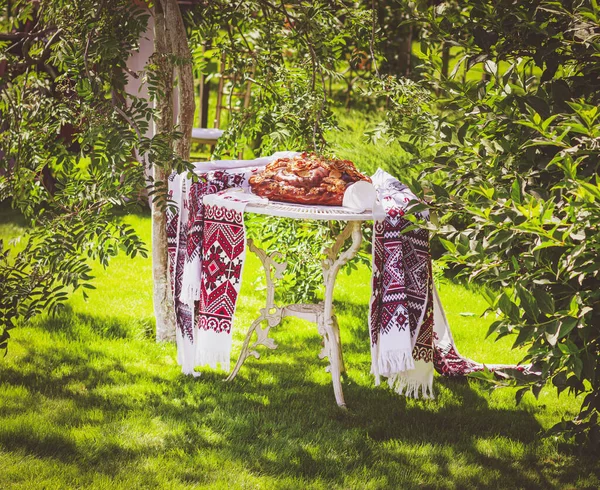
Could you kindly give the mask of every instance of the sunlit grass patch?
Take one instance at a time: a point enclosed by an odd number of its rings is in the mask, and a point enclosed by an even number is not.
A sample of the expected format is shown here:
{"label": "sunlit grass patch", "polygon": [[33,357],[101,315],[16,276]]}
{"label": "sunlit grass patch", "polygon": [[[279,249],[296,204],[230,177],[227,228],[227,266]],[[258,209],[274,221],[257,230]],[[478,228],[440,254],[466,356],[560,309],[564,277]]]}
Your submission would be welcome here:
{"label": "sunlit grass patch", "polygon": [[[541,437],[542,430],[577,412],[578,400],[563,393],[559,399],[551,386],[543,389],[538,400],[529,395],[516,407],[513,389],[488,392],[477,382],[435,378],[435,401],[406,400],[385,386],[375,387],[370,372],[370,353],[367,327],[370,269],[362,265],[350,274],[340,273],[335,298],[347,369],[344,391],[349,408],[344,412],[335,405],[330,375],[324,370],[326,362],[316,357],[322,345],[315,324],[289,319],[272,331],[279,348],[274,352],[260,347],[261,359],[250,358],[232,383],[224,383],[224,373],[202,368],[200,378],[184,377],[177,366],[175,345],[153,342],[150,260],[137,257],[133,260],[118,255],[107,270],[95,264],[96,286],[86,303],[78,293],[69,301],[67,309],[55,318],[41,317],[15,330],[7,357],[0,361],[0,488],[269,488],[540,488],[559,487],[596,488],[600,483],[596,461],[591,455],[577,455],[573,447],[560,451],[554,439]],[[494,316],[481,316],[487,305],[476,291],[445,281],[438,286],[461,353],[486,362],[516,362],[523,352],[510,350],[511,338],[497,342],[484,336]],[[264,303],[265,290],[256,291],[261,263],[249,253],[234,328],[234,356],[238,352],[247,328]],[[148,240],[150,227],[148,216],[125,217]]]}

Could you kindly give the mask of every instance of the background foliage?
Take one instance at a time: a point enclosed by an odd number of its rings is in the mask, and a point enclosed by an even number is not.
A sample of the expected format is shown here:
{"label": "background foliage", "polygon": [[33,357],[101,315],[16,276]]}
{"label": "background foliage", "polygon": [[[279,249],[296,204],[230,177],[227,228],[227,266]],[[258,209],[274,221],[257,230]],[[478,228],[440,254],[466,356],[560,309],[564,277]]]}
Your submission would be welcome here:
{"label": "background foliage", "polygon": [[[527,385],[516,395],[519,399],[528,388],[536,395],[548,379],[561,391],[565,389],[584,396],[578,419],[557,425],[556,430],[566,429],[597,446],[600,442],[598,415],[600,408],[600,293],[599,268],[600,232],[600,150],[599,77],[600,35],[599,10],[596,2],[551,2],[474,1],[466,3],[443,2],[433,7],[417,4],[410,16],[421,26],[421,112],[408,100],[406,82],[385,82],[381,93],[393,102],[385,120],[374,133],[402,140],[417,162],[426,165],[419,180],[412,184],[440,215],[440,226],[431,226],[448,252],[442,257],[458,274],[486,287],[490,309],[500,314],[488,334],[515,335],[514,346],[529,348],[524,360],[541,369],[541,379],[533,383],[517,379],[509,382]],[[451,43],[456,57],[454,70],[447,76],[443,75],[443,42]],[[479,64],[482,68],[482,79],[470,80],[460,71]],[[508,382],[489,379],[500,385]]]}
{"label": "background foliage", "polygon": [[[281,3],[262,0],[247,0],[234,3],[227,1],[210,2],[202,9],[190,10],[188,17],[190,28],[190,41],[198,58],[226,59],[227,68],[223,76],[234,77],[240,85],[248,81],[252,83],[252,95],[249,107],[243,108],[239,99],[237,110],[230,113],[232,118],[212,155],[216,158],[237,154],[249,146],[257,154],[270,154],[279,150],[307,150],[332,154],[324,135],[337,127],[330,84],[340,80],[342,71],[366,56],[372,33],[372,14],[365,6],[339,0],[331,1]],[[332,228],[323,222],[301,223],[290,220],[257,218],[248,222],[249,233],[287,254],[289,267],[283,282],[285,299],[293,302],[314,301],[318,294],[321,282],[320,251],[331,242]],[[213,65],[200,63],[208,75]],[[203,42],[210,52],[202,52]],[[312,243],[309,249],[302,243]]]}
{"label": "background foliage", "polygon": [[147,129],[150,112],[147,102],[136,98],[125,99],[125,61],[145,28],[148,15],[127,0],[86,1],[4,1],[0,2],[0,120],[0,202],[9,199],[13,207],[19,209],[32,228],[17,250],[0,239],[0,348],[6,348],[9,332],[19,318],[27,319],[44,310],[55,311],[62,306],[69,292],[82,287],[92,289],[89,260],[98,259],[105,265],[121,248],[130,256],[146,253],[146,247],[132,228],[117,221],[118,214],[135,204],[135,198],[145,186],[143,161],[134,159],[133,150],[151,146],[140,136]]}

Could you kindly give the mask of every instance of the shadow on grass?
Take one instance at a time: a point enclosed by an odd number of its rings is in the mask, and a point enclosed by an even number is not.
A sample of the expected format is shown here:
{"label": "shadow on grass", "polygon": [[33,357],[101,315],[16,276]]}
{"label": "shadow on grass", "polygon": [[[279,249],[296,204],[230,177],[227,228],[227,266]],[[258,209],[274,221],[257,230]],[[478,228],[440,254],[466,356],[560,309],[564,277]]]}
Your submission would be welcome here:
{"label": "shadow on grass", "polygon": [[[318,337],[265,353],[260,360],[249,359],[234,382],[223,383],[223,374],[206,371],[197,379],[181,375],[177,366],[160,361],[165,348],[143,339],[132,339],[131,332],[106,320],[66,312],[59,318],[46,320],[30,330],[51,340],[21,344],[23,352],[12,364],[0,362],[0,378],[5,386],[22,389],[0,403],[0,448],[75,465],[84,473],[90,471],[113,475],[133,470],[144,475],[144,481],[158,482],[163,454],[178,453],[171,469],[173,479],[186,484],[207,483],[208,455],[257,475],[308,483],[316,481],[327,486],[354,487],[346,481],[380,480],[393,488],[422,485],[432,487],[465,485],[477,487],[533,488],[554,486],[542,470],[542,462],[532,455],[513,460],[509,448],[535,445],[540,427],[533,415],[519,409],[492,409],[487,399],[467,384],[437,378],[438,400],[426,402],[405,399],[388,390],[350,381],[343,386],[350,408],[346,412],[336,407],[329,376],[322,373],[323,363],[316,360],[319,343]],[[478,448],[478,441],[500,438],[508,448],[506,454],[491,456]],[[558,477],[563,483],[570,482],[586,462],[579,461]],[[473,470],[466,476],[456,474],[457,457],[464,466]],[[99,434],[91,443],[81,435],[90,432]],[[153,423],[167,428],[154,433]],[[353,348],[346,348],[352,358]]]}
{"label": "shadow on grass", "polygon": [[12,208],[9,199],[0,202],[0,225],[9,224],[18,227],[26,227],[26,222],[24,218],[21,213],[17,211]]}
{"label": "shadow on grass", "polygon": [[96,336],[102,339],[137,339],[142,338],[151,339],[155,338],[155,320],[151,318],[139,319],[126,324],[119,317],[102,316],[102,317],[74,312],[71,306],[67,304],[57,315],[34,320],[44,331],[62,335],[74,340]]}

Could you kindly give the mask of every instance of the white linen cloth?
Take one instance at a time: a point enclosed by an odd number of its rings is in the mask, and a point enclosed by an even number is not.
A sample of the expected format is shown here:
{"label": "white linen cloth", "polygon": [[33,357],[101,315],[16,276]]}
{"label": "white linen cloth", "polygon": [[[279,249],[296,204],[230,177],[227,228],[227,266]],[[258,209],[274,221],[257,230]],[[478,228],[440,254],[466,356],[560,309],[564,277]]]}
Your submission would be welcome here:
{"label": "white linen cloth", "polygon": [[377,200],[377,195],[375,187],[370,182],[364,181],[358,181],[348,186],[344,194],[342,205],[345,207],[360,213],[366,210],[372,210]]}

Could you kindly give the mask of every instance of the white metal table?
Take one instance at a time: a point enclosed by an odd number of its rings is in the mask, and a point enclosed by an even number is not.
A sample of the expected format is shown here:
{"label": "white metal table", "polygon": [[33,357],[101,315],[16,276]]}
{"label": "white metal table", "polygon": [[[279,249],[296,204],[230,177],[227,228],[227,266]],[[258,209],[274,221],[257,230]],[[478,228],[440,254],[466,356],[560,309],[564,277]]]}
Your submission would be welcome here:
{"label": "white metal table", "polygon": [[[329,361],[328,369],[331,374],[335,398],[340,407],[346,407],[341,382],[341,375],[345,370],[342,353],[339,328],[333,309],[333,298],[335,281],[340,268],[355,256],[362,242],[362,222],[374,219],[371,210],[360,213],[347,208],[331,206],[307,206],[273,202],[267,203],[248,203],[245,212],[286,218],[347,221],[346,225],[330,248],[326,250],[326,256],[322,263],[323,278],[325,289],[324,300],[316,304],[295,304],[280,306],[275,305],[275,280],[282,278],[288,263],[275,260],[281,258],[281,253],[277,252],[269,254],[255,245],[252,240],[248,240],[248,246],[260,259],[265,270],[267,287],[266,307],[260,310],[260,315],[250,326],[244,341],[240,355],[234,368],[227,380],[233,380],[248,357],[253,356],[258,359],[261,355],[254,349],[260,345],[276,350],[277,346],[269,335],[270,329],[280,324],[285,317],[295,317],[307,320],[316,324],[319,334],[323,337],[324,346],[319,355],[321,359],[327,357]],[[350,237],[351,245],[346,251],[341,251],[344,244]],[[256,339],[252,343],[252,335],[256,333]],[[260,327],[264,321],[266,326]]]}

